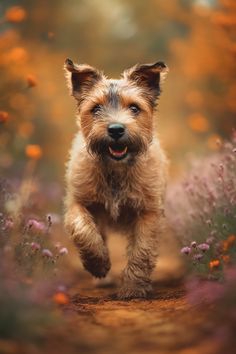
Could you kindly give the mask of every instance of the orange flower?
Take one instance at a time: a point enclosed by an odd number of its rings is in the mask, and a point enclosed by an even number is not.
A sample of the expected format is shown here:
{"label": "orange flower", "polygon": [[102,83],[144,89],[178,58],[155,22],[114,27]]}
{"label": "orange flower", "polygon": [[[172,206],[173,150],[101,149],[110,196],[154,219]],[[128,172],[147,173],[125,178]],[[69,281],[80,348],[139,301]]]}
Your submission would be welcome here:
{"label": "orange flower", "polygon": [[35,144],[30,144],[26,146],[25,151],[26,156],[33,159],[37,160],[41,158],[42,156],[42,150],[40,146]]}
{"label": "orange flower", "polygon": [[195,113],[188,117],[188,124],[191,129],[196,132],[203,133],[209,130],[209,125],[208,121],[205,117],[198,113]]}
{"label": "orange flower", "polygon": [[2,111],[0,111],[0,123],[4,123],[8,121],[9,117],[9,116],[8,112]]}
{"label": "orange flower", "polygon": [[14,47],[8,52],[6,57],[7,61],[14,62],[25,62],[23,61],[27,60],[28,55],[26,50],[24,48],[20,47]]}
{"label": "orange flower", "polygon": [[233,235],[229,235],[227,239],[223,241],[222,242],[222,248],[223,252],[229,251],[228,250],[229,248],[233,246],[236,240],[236,236],[232,234]]}
{"label": "orange flower", "polygon": [[222,258],[223,262],[227,264],[230,262],[230,256],[228,255],[223,255]]}
{"label": "orange flower", "polygon": [[229,247],[229,242],[226,240],[222,242],[222,248],[223,252],[224,252],[228,251]]}
{"label": "orange flower", "polygon": [[210,269],[213,270],[219,267],[220,265],[220,261],[217,259],[210,261],[209,264]]}
{"label": "orange flower", "polygon": [[33,75],[28,75],[26,79],[27,83],[29,88],[37,86],[37,81],[35,76]]}
{"label": "orange flower", "polygon": [[236,240],[236,236],[232,234],[233,235],[229,235],[227,239],[227,240],[229,247],[233,245],[234,244]]}
{"label": "orange flower", "polygon": [[69,303],[69,297],[65,294],[63,292],[59,292],[55,294],[54,293],[53,300],[56,304],[62,305],[66,305],[65,304]]}
{"label": "orange flower", "polygon": [[14,23],[19,23],[25,20],[27,15],[25,9],[20,6],[13,6],[6,10],[5,17],[6,21]]}

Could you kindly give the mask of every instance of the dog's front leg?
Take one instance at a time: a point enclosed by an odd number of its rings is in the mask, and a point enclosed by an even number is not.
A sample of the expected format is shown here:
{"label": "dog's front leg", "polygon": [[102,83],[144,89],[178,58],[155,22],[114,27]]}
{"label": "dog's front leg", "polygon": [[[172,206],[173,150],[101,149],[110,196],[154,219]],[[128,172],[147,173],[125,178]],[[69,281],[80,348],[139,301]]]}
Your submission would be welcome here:
{"label": "dog's front leg", "polygon": [[150,277],[151,273],[155,266],[157,256],[158,240],[162,226],[162,221],[158,213],[146,212],[137,219],[134,225],[132,234],[130,235],[128,245],[128,262],[126,267],[123,272],[122,286],[118,294],[119,299],[140,298],[144,298],[151,292],[152,288]]}
{"label": "dog's front leg", "polygon": [[79,251],[84,268],[88,271],[94,276],[100,278],[105,277],[109,270],[111,266],[107,247],[104,240],[97,227],[92,216],[85,206],[75,203],[68,207],[65,216],[65,225],[68,232],[71,236],[73,240]]}

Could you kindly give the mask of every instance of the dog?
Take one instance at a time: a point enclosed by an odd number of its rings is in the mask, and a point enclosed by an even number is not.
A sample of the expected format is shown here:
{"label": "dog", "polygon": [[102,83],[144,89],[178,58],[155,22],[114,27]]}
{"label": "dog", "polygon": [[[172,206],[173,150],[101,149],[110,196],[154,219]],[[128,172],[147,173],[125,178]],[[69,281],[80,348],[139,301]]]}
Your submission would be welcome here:
{"label": "dog", "polygon": [[153,292],[150,277],[156,263],[158,247],[158,241],[165,228],[164,199],[167,176],[167,159],[156,134],[155,112],[163,81],[168,71],[167,66],[162,62],[138,65],[124,71],[120,79],[107,79],[102,72],[91,66],[84,64],[75,64],[71,59],[66,59],[64,67],[71,94],[75,99],[77,104],[77,121],[79,128],[72,145],[66,173],[65,222],[66,229],[78,249],[84,268],[95,277],[102,278],[106,276],[111,266],[108,249],[106,244],[108,227],[123,231],[128,238],[127,255],[127,264],[122,274],[122,283],[117,295],[119,299],[146,298]]}

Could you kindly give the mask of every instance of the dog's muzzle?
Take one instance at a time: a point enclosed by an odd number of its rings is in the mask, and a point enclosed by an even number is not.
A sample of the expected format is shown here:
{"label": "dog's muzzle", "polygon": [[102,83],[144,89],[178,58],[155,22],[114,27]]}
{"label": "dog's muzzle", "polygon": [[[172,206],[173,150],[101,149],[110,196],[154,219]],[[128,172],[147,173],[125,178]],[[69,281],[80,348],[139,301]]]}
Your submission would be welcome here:
{"label": "dog's muzzle", "polygon": [[110,157],[116,160],[120,160],[125,158],[127,156],[128,148],[124,143],[121,143],[122,137],[126,136],[125,135],[125,127],[123,124],[119,123],[111,123],[113,124],[109,124],[108,129],[107,127],[108,134],[111,139],[111,142],[108,147],[108,150]]}
{"label": "dog's muzzle", "polygon": [[98,155],[103,159],[109,158],[116,161],[125,160],[129,157],[133,158],[138,155],[146,151],[148,144],[140,135],[131,136],[125,126],[117,123],[112,123],[107,128],[107,133],[102,139],[95,136],[91,138],[89,145],[89,149],[92,154]]}

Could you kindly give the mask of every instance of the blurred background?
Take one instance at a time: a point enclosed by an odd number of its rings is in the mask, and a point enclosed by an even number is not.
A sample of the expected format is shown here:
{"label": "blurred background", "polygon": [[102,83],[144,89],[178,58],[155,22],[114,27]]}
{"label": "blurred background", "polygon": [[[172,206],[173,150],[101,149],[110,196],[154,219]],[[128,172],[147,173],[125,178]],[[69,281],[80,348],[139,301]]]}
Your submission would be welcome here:
{"label": "blurred background", "polygon": [[[38,330],[46,330],[42,344],[45,353],[79,353],[108,353],[110,348],[116,348],[117,353],[145,353],[153,348],[153,353],[164,353],[159,343],[163,339],[163,348],[177,349],[201,345],[194,353],[213,353],[202,348],[198,331],[203,331],[202,337],[211,333],[209,348],[218,346],[216,353],[230,353],[235,346],[236,310],[236,192],[236,133],[230,138],[236,123],[236,0],[230,0],[40,0],[0,0],[0,304],[0,353],[40,353],[26,343],[38,337]],[[64,76],[63,65],[67,56],[77,62],[90,64],[104,71],[107,76],[117,78],[123,70],[137,63],[149,63],[162,60],[171,68],[158,105],[158,133],[171,162],[167,208],[170,227],[174,232],[168,231],[160,244],[160,257],[155,275],[157,300],[142,308],[139,301],[125,305],[109,302],[111,289],[96,289],[89,275],[82,268],[77,252],[63,230],[62,222],[65,164],[72,139],[77,129],[75,122],[75,102],[69,95]],[[182,277],[187,268],[194,270],[209,280],[226,277],[230,282],[203,287],[197,283],[186,291],[194,303],[205,298],[211,304],[218,301],[217,306],[208,305],[203,311],[194,312],[186,302],[184,290],[174,281]],[[118,278],[125,261],[124,240],[113,235],[110,242],[113,275]],[[202,162],[183,180],[184,174],[196,160]],[[24,339],[26,345],[19,351],[14,349],[18,342]],[[192,267],[183,267],[183,256],[190,263]],[[162,287],[166,279],[171,283],[169,288]],[[228,347],[223,349],[218,345],[220,341]],[[64,310],[55,314],[55,306]],[[3,342],[2,337],[16,342]],[[182,244],[183,248],[176,244],[177,238]],[[44,323],[51,326],[50,333]],[[65,330],[64,319],[69,327]],[[229,272],[231,264],[233,272]]]}
{"label": "blurred background", "polygon": [[189,153],[204,154],[217,148],[217,140],[228,137],[236,123],[236,86],[235,82],[236,70],[236,4],[234,0],[174,0],[170,1],[152,0],[145,1],[137,0],[56,0],[51,1],[41,0],[0,0],[0,69],[1,73],[0,88],[0,170],[2,176],[17,180],[24,176],[28,159],[37,161],[37,176],[46,189],[47,199],[41,204],[47,204],[61,194],[63,188],[64,166],[72,137],[76,131],[75,118],[75,103],[68,93],[63,72],[63,64],[66,56],[82,63],[86,62],[103,70],[109,77],[118,77],[124,69],[135,64],[163,60],[168,64],[170,71],[159,103],[158,116],[158,127],[160,136],[171,162],[171,177],[178,176]]}

